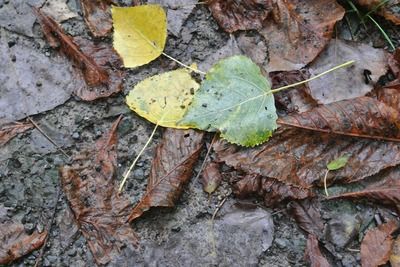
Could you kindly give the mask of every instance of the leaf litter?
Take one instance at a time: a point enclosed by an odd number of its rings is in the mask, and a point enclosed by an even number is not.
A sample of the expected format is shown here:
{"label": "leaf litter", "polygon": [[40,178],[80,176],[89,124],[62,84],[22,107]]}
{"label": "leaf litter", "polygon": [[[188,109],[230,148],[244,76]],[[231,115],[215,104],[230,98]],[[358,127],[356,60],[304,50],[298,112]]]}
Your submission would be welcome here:
{"label": "leaf litter", "polygon": [[94,37],[104,37],[111,33],[112,29],[111,8],[112,0],[99,1],[95,0],[96,1],[90,0],[82,0],[80,1],[82,8],[83,14],[85,21]]}

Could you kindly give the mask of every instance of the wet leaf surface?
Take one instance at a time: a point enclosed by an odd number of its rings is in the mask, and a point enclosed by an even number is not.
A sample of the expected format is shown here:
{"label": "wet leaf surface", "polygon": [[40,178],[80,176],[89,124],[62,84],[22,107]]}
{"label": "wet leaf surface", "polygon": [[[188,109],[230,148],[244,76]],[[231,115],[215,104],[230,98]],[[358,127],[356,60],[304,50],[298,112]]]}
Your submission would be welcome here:
{"label": "wet leaf surface", "polygon": [[385,3],[381,5],[383,1],[379,0],[356,0],[355,2],[362,6],[367,8],[371,10],[375,10],[377,6],[381,6],[373,13],[376,13],[380,15],[397,25],[400,25],[400,1],[396,0],[392,0],[384,1]]}
{"label": "wet leaf surface", "polygon": [[325,257],[321,252],[319,248],[318,241],[317,237],[315,235],[311,234],[310,233],[307,240],[307,244],[305,252],[305,257],[306,261],[308,261],[311,267],[329,267],[331,266]]}
{"label": "wet leaf surface", "polygon": [[300,114],[296,114],[278,119],[279,124],[296,127],[323,132],[344,135],[393,141],[400,141],[400,114],[398,110],[370,97],[360,97],[352,99],[341,101],[325,105]]}
{"label": "wet leaf surface", "polygon": [[152,207],[173,207],[181,194],[184,184],[191,178],[194,164],[197,162],[203,143],[203,133],[192,130],[180,130],[167,128],[164,133],[162,142],[158,146],[152,163],[151,172],[148,181],[146,192],[139,202],[134,208],[129,217],[129,221],[132,221],[140,216]]}
{"label": "wet leaf surface", "polygon": [[398,228],[398,223],[395,221],[388,221],[390,222],[381,225],[368,231],[363,240],[361,244],[361,263],[363,267],[373,267],[385,264],[389,260],[392,247],[393,241],[391,234]]}
{"label": "wet leaf surface", "polygon": [[322,219],[320,213],[321,208],[318,202],[314,200],[303,200],[305,201],[291,202],[289,208],[289,213],[296,221],[299,227],[303,230],[310,235],[317,236],[315,237],[321,238],[324,228],[324,224]]}
{"label": "wet leaf surface", "polygon": [[212,194],[218,187],[222,179],[222,176],[219,170],[219,164],[213,162],[209,162],[204,168],[202,175],[202,178],[203,190],[209,194]]}
{"label": "wet leaf surface", "polygon": [[393,244],[391,253],[390,257],[390,261],[391,267],[399,267],[400,265],[400,234],[396,239]]}
{"label": "wet leaf surface", "polygon": [[22,224],[15,222],[9,222],[0,224],[0,264],[5,265],[9,264],[14,261],[31,252],[40,248],[44,243],[47,233],[46,231],[39,233],[35,232],[29,235],[25,232],[24,227]]}
{"label": "wet leaf surface", "polygon": [[325,239],[336,246],[339,249],[343,249],[358,236],[362,223],[362,218],[358,214],[344,211],[339,211],[335,215],[327,224],[325,235]]}
{"label": "wet leaf surface", "polygon": [[5,144],[13,138],[20,133],[22,133],[32,128],[34,126],[29,122],[16,122],[8,124],[7,124],[0,126],[0,146],[2,146]]}
{"label": "wet leaf surface", "polygon": [[111,10],[111,4],[114,2],[111,0],[80,0],[85,21],[93,35],[93,36],[98,37],[102,37],[106,36],[110,33],[112,29]]}
{"label": "wet leaf surface", "polygon": [[94,44],[87,40],[80,38],[73,38],[65,33],[57,23],[50,17],[36,9],[36,13],[42,28],[44,34],[50,46],[54,48],[59,48],[74,64],[76,68],[80,69],[87,86],[84,86],[75,88],[75,94],[83,100],[90,101],[100,98],[107,97],[122,90],[122,72],[116,69],[120,64],[120,59],[113,49],[104,44]]}
{"label": "wet leaf surface", "polygon": [[138,240],[136,235],[127,222],[131,201],[125,196],[119,196],[118,191],[116,177],[117,155],[117,138],[116,131],[121,118],[119,118],[112,126],[110,132],[103,135],[96,143],[94,149],[87,151],[83,151],[75,157],[73,164],[60,167],[60,172],[62,183],[62,187],[75,217],[77,223],[88,244],[97,264],[102,265],[115,261],[122,261],[129,265],[134,263],[135,258],[128,258],[123,255],[128,252],[134,253]]}

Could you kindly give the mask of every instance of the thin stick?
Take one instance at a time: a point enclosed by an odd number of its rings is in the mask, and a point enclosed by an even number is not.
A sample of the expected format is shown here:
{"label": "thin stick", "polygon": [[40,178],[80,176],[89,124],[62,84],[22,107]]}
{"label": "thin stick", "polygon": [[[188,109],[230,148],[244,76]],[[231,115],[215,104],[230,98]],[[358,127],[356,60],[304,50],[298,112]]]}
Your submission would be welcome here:
{"label": "thin stick", "polygon": [[206,154],[199,171],[193,181],[196,182],[205,166],[207,160],[213,145],[216,139],[216,135],[218,134],[214,134],[214,135],[209,148],[208,149]]}
{"label": "thin stick", "polygon": [[121,192],[127,179],[131,172],[134,167],[142,154],[150,143],[153,138],[154,134],[155,134],[159,124],[157,123],[154,128],[149,138],[144,146],[136,157],[132,164],[131,165],[128,170],[125,174],[121,183],[119,187],[119,193]]}
{"label": "thin stick", "polygon": [[217,206],[214,212],[210,221],[211,227],[211,240],[213,248],[213,253],[216,257],[216,244],[214,232],[214,221],[216,216],[218,212],[224,204],[226,201],[229,195],[227,195]]}
{"label": "thin stick", "polygon": [[168,58],[172,60],[182,66],[188,69],[189,69],[194,72],[199,74],[206,75],[206,73],[200,70],[195,69],[191,67],[176,59],[169,55],[164,52],[162,52],[163,55]]}
{"label": "thin stick", "polygon": [[69,161],[71,158],[61,147],[46,134],[32,118],[28,117],[27,118],[35,127],[39,132],[55,146]]}
{"label": "thin stick", "polygon": [[324,188],[326,196],[329,197],[329,194],[327,188],[327,178],[329,171],[330,170],[327,170],[325,175],[324,178]]}

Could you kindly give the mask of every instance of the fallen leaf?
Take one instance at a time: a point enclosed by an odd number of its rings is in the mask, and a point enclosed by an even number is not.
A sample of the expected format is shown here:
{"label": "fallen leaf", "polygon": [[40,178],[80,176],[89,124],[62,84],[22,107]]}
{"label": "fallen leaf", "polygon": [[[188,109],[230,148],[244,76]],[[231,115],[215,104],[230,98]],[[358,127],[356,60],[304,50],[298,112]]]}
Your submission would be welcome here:
{"label": "fallen leaf", "polygon": [[126,99],[128,106],[134,111],[151,122],[164,127],[169,127],[187,129],[186,125],[179,125],[176,123],[182,119],[189,105],[192,101],[194,95],[200,86],[191,76],[189,71],[185,69],[179,69],[150,77],[137,84],[130,92]]}
{"label": "fallen leaf", "polygon": [[309,235],[308,236],[307,243],[305,253],[305,259],[310,265],[310,267],[329,267],[331,266],[325,257],[321,252],[319,248],[318,241],[317,237],[315,235],[311,234]]}
{"label": "fallen leaf", "polygon": [[380,204],[386,205],[395,208],[400,215],[400,179],[398,178],[400,173],[400,168],[396,167],[385,172],[377,174],[379,181],[371,184],[361,191],[353,192],[346,193],[335,196],[330,197],[327,199],[360,199],[364,198],[375,203]]}
{"label": "fallen leaf", "polygon": [[80,0],[81,4],[83,13],[83,17],[91,32],[95,37],[102,37],[106,36],[110,33],[112,29],[111,8],[112,0]]}
{"label": "fallen leaf", "polygon": [[4,145],[13,138],[20,133],[22,133],[32,128],[34,126],[29,122],[16,122],[12,123],[3,125],[0,126],[0,147]]}
{"label": "fallen leaf", "polygon": [[[298,0],[278,0],[274,2],[273,10],[269,19],[264,23],[264,27],[259,32],[268,42],[268,53],[269,57],[268,72],[277,71],[282,71],[299,70],[313,60],[326,46],[331,38],[335,23],[343,18],[345,11],[335,0],[310,0],[306,1]],[[327,64],[324,69],[330,69]]]}
{"label": "fallen leaf", "polygon": [[238,30],[242,30],[261,29],[263,25],[263,21],[267,18],[272,9],[273,1],[245,0],[238,1],[236,0],[211,0],[207,2],[212,14],[220,26],[226,31],[231,33]]}
{"label": "fallen leaf", "polygon": [[87,86],[80,87],[75,90],[75,94],[83,100],[90,101],[100,98],[107,97],[122,90],[122,72],[116,69],[119,65],[120,60],[113,50],[104,44],[95,45],[87,40],[80,38],[73,38],[65,34],[61,28],[53,19],[36,9],[36,13],[45,35],[50,45],[54,48],[60,48],[63,53],[75,63],[76,67],[81,70]]}
{"label": "fallen leaf", "polygon": [[389,260],[392,247],[393,241],[391,234],[398,228],[398,224],[394,221],[388,221],[390,222],[381,225],[367,232],[361,244],[361,263],[363,267],[374,267],[379,266],[385,264]]}
{"label": "fallen leaf", "polygon": [[326,165],[331,161],[344,154],[351,155],[347,165],[333,174],[328,176],[328,181],[354,182],[375,174],[381,170],[400,164],[400,144],[396,142],[385,142],[365,139],[346,137],[293,128],[280,128],[266,144],[253,148],[242,148],[220,140],[214,143],[214,150],[217,155],[217,159],[224,162],[229,166],[246,173],[259,175],[276,179],[286,184],[309,189],[314,182],[322,182],[326,171]]}
{"label": "fallen leaf", "polygon": [[[325,75],[318,79],[309,82],[310,93],[315,100],[322,104],[327,104],[343,100],[364,96],[373,89],[375,84],[381,76],[387,72],[388,68],[388,57],[386,53],[383,49],[376,49],[364,44],[337,39],[333,39],[328,46],[310,65],[309,70],[312,75],[317,75],[330,68],[350,60],[356,60],[351,66],[345,69],[339,69],[332,73]],[[365,74],[369,75],[370,79],[366,80]]]}
{"label": "fallen leaf", "polygon": [[400,84],[397,86],[393,86],[381,88],[377,91],[377,98],[379,101],[384,103],[390,107],[398,111],[400,110]]}
{"label": "fallen leaf", "polygon": [[330,172],[331,171],[337,170],[343,168],[347,164],[349,157],[348,155],[344,155],[332,161],[327,164],[327,168]]}
{"label": "fallen leaf", "polygon": [[390,261],[391,267],[400,267],[400,235],[399,235],[394,242],[393,245],[390,257]]}
{"label": "fallen leaf", "polygon": [[197,162],[203,143],[203,133],[192,130],[180,130],[167,128],[164,133],[163,140],[157,148],[152,164],[151,171],[149,178],[146,192],[139,202],[134,208],[129,217],[130,222],[141,216],[146,211],[153,207],[173,207],[180,195],[184,185],[191,177],[194,164]]}
{"label": "fallen leaf", "polygon": [[356,239],[359,234],[361,226],[362,226],[363,222],[362,218],[357,214],[352,212],[346,212],[344,209],[335,213],[332,217],[327,223],[324,235],[325,235],[325,240],[333,244],[338,248],[344,249],[348,244]]}
{"label": "fallen leaf", "polygon": [[125,67],[132,68],[140,66],[148,63],[160,56],[163,52],[165,46],[167,34],[167,24],[166,15],[163,9],[158,5],[140,5],[142,6],[128,7],[112,7],[112,15],[114,31],[114,35],[113,46],[122,58]]}
{"label": "fallen leaf", "polygon": [[23,256],[28,254],[33,251],[39,249],[43,245],[47,235],[46,231],[39,233],[35,232],[30,235],[26,234],[23,225],[18,222],[9,222],[0,224],[0,265],[7,265]]}
{"label": "fallen leaf", "polygon": [[259,67],[248,58],[243,56],[234,56],[220,61],[210,69],[195,96],[184,117],[178,124],[208,131],[219,131],[221,137],[232,143],[238,144],[244,146],[254,146],[264,142],[271,136],[273,131],[277,128],[276,122],[277,116],[274,103],[274,97],[268,93],[271,89],[270,83],[262,75]]}
{"label": "fallen leaf", "polygon": [[202,174],[202,178],[203,190],[209,194],[212,194],[218,187],[222,179],[222,176],[219,170],[219,164],[218,164],[214,162],[209,162],[205,167]]}
{"label": "fallen leaf", "polygon": [[278,124],[302,128],[315,131],[351,136],[368,138],[392,141],[400,141],[400,114],[397,109],[392,108],[385,104],[379,101],[369,97],[360,97],[349,100],[345,100],[321,106],[306,112],[300,114],[296,114],[278,119]]}
{"label": "fallen leaf", "polygon": [[[372,14],[376,13],[380,15],[397,25],[400,25],[400,11],[399,13],[400,5],[400,1],[398,0],[390,0],[386,1],[378,0],[356,0],[356,2],[360,5],[365,7],[371,10],[375,10],[377,6],[381,6]],[[382,2],[386,2],[383,4],[382,6]]]}
{"label": "fallen leaf", "polygon": [[[83,151],[75,157],[73,164],[60,167],[60,174],[62,183],[62,187],[80,229],[85,238],[97,264],[104,265],[124,254],[122,250],[133,251],[138,242],[138,238],[130,226],[126,223],[130,211],[126,208],[132,205],[128,197],[119,195],[116,178],[117,154],[117,128],[121,117],[114,122],[109,133],[104,134],[96,143],[94,148],[89,151]],[[128,259],[127,266],[130,266],[129,262],[135,259]]]}
{"label": "fallen leaf", "polygon": [[77,13],[72,12],[69,8],[67,4],[67,0],[53,0],[51,1],[46,1],[46,2],[43,7],[39,8],[45,13],[48,14],[52,14],[52,15],[58,23],[60,23],[67,20],[72,18],[77,17]]}
{"label": "fallen leaf", "polygon": [[308,199],[308,200],[293,202],[290,203],[288,213],[295,219],[298,226],[304,231],[310,235],[314,235],[320,238],[323,234],[324,228],[324,224],[321,217],[320,212],[320,207],[316,206],[320,204],[317,201]]}

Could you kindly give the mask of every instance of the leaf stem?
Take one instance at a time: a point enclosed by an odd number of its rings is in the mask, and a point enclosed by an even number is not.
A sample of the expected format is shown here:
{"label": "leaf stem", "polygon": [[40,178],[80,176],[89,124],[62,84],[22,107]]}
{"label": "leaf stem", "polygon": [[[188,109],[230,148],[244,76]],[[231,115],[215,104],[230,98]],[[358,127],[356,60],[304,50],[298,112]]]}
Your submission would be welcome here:
{"label": "leaf stem", "polygon": [[272,94],[281,91],[304,84],[311,81],[321,77],[329,73],[341,68],[346,67],[354,63],[356,61],[352,60],[351,60],[344,63],[334,67],[319,74],[315,76],[310,78],[303,81],[298,82],[293,84],[288,85],[274,89],[273,89],[266,93],[270,93]]}
{"label": "leaf stem", "polygon": [[326,196],[329,197],[328,189],[327,188],[327,178],[329,171],[330,170],[327,170],[324,177],[324,182],[323,180],[324,184],[324,188]]}
{"label": "leaf stem", "polygon": [[189,69],[194,72],[199,74],[206,75],[206,73],[202,71],[195,69],[191,67],[176,59],[169,55],[164,52],[162,52],[163,55],[168,58],[172,60],[182,66],[188,69]]}

